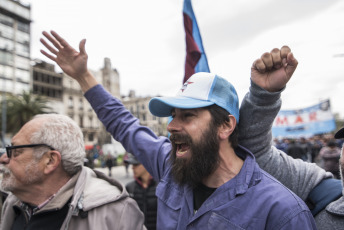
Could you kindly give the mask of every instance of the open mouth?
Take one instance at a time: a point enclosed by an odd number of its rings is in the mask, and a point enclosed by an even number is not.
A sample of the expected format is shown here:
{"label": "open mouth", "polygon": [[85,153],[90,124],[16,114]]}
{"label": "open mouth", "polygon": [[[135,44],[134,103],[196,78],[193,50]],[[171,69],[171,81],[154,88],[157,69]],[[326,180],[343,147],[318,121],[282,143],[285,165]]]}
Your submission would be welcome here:
{"label": "open mouth", "polygon": [[178,157],[182,157],[187,153],[190,148],[191,147],[187,144],[182,142],[175,142],[177,148],[176,149],[176,156]]}

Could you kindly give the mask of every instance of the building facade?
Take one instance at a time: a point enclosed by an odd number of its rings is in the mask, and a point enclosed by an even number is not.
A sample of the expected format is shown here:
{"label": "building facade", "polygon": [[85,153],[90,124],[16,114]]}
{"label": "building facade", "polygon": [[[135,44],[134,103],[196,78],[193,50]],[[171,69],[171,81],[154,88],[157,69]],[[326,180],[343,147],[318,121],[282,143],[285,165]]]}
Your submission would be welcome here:
{"label": "building facade", "polygon": [[161,136],[167,136],[167,130],[168,118],[164,117],[157,117],[151,114],[148,106],[150,101],[152,97],[138,97],[135,95],[135,91],[131,90],[128,96],[122,97],[122,102],[127,109],[135,116],[140,120],[141,125],[149,127],[156,135]]}
{"label": "building facade", "polygon": [[[65,114],[72,118],[82,129],[86,146],[89,148],[94,145],[102,145],[110,143],[118,145],[100,122],[95,113],[83,95],[79,85],[73,78],[63,73],[57,73],[54,65],[35,59],[32,68],[32,85],[33,93],[39,95],[43,96],[49,100],[48,106],[52,108],[52,112]],[[118,70],[111,68],[111,59],[105,58],[103,67],[97,71],[90,70],[96,78],[104,87],[104,88],[114,96],[121,99],[125,107],[133,113],[140,121],[141,125],[147,126],[153,130],[157,135],[167,135],[166,127],[167,125],[167,118],[161,118],[153,116],[149,111],[148,106],[151,97],[136,97],[135,92],[131,90],[128,96],[120,98],[120,80]]]}
{"label": "building facade", "polygon": [[[64,111],[66,115],[67,115],[77,122],[77,123],[81,128],[83,132],[86,146],[91,146],[96,144],[101,146],[106,143],[112,143],[111,135],[106,131],[104,126],[100,122],[95,113],[91,107],[88,102],[84,97],[79,85],[74,79],[65,74],[64,73],[63,80],[63,93]],[[109,58],[104,58],[104,67],[97,71],[91,71],[96,78],[113,96],[119,97],[120,93],[119,74],[117,70],[111,68],[111,62]]]}
{"label": "building facade", "polygon": [[51,107],[51,112],[60,113],[65,114],[65,109],[63,99],[63,73],[56,73],[54,65],[43,61],[38,59],[36,59],[31,62],[32,64],[32,68],[31,73],[32,71],[31,85],[32,93],[38,95],[42,96],[46,98],[48,102],[47,106]]}
{"label": "building facade", "polygon": [[[118,144],[111,137],[99,121],[96,115],[85,98],[77,82],[66,74],[57,72],[54,65],[38,59],[31,60],[30,49],[30,39],[31,7],[19,1],[11,0],[0,0],[0,91],[4,100],[6,93],[18,95],[24,91],[43,96],[48,100],[48,105],[54,113],[66,114],[76,121],[83,131],[86,146],[101,145],[108,143]],[[151,115],[148,109],[148,103],[151,97],[136,97],[133,91],[129,97],[123,97],[124,105],[136,116],[140,119],[141,124],[149,127],[158,135],[167,135],[166,130],[167,119],[158,118]],[[119,74],[117,70],[111,67],[111,59],[105,58],[103,67],[97,71],[91,71],[98,81],[115,97],[120,98],[120,89]],[[3,116],[2,123],[6,123]],[[6,131],[2,130],[2,134]]]}
{"label": "building facade", "polygon": [[29,5],[25,5],[17,1],[9,0],[1,0],[0,3],[0,86],[0,92],[8,92],[16,94],[20,94],[24,91],[30,91],[30,34],[31,10]]}
{"label": "building facade", "polygon": [[[85,146],[101,145],[101,146],[106,143],[112,143],[111,135],[107,133],[103,125],[101,124],[92,108],[84,97],[79,85],[74,79],[64,73],[57,73],[54,65],[41,60],[36,59],[33,61],[32,72],[32,93],[43,96],[49,101],[48,105],[52,110],[51,112],[63,114],[67,115],[73,119],[80,127],[84,135]],[[114,96],[119,97],[120,93],[119,82],[119,75],[116,69],[112,69],[110,59],[106,58],[104,60],[104,67],[98,71],[91,71],[96,78],[98,82],[102,83],[107,90]]]}

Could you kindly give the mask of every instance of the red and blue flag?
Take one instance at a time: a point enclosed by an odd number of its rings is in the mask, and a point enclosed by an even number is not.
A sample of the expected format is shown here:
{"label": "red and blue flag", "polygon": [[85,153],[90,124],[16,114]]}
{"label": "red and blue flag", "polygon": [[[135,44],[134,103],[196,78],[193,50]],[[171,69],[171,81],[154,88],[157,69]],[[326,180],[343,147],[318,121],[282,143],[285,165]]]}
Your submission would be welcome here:
{"label": "red and blue flag", "polygon": [[210,72],[206,55],[204,50],[200,33],[196,19],[194,13],[191,2],[191,0],[184,0],[183,14],[184,20],[184,25],[186,37],[186,51],[185,70],[185,74],[183,82],[184,84],[190,76],[197,72]]}

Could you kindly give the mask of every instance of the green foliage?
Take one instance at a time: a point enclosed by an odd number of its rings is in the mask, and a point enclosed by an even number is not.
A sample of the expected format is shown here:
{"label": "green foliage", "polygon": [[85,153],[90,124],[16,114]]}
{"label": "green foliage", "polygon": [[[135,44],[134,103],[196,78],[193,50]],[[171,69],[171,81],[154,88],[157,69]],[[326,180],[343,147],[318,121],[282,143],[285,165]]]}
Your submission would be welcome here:
{"label": "green foliage", "polygon": [[51,108],[47,105],[48,102],[49,101],[39,95],[35,95],[30,92],[24,92],[20,95],[8,95],[6,100],[7,104],[7,123],[6,121],[7,129],[7,133],[15,134],[25,123],[32,119],[32,117],[38,114],[47,113],[51,112]]}

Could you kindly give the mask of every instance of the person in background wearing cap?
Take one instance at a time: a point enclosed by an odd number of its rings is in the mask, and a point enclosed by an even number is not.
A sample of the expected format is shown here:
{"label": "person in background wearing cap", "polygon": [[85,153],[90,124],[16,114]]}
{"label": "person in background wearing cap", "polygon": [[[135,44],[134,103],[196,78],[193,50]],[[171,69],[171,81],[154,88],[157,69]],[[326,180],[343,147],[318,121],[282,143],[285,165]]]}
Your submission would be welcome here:
{"label": "person in background wearing cap", "polygon": [[[304,202],[274,178],[259,168],[251,152],[237,143],[239,116],[238,97],[233,86],[226,80],[216,75],[208,73],[197,73],[190,77],[180,90],[177,97],[169,98],[153,98],[149,105],[151,113],[156,116],[172,116],[173,120],[168,125],[167,129],[171,135],[170,140],[165,137],[157,137],[148,127],[140,126],[138,120],[124,107],[120,101],[108,93],[96,80],[87,69],[87,55],[85,49],[85,38],[79,44],[79,53],[54,31],[50,33],[42,32],[46,39],[41,39],[42,44],[51,52],[40,51],[46,56],[57,63],[65,73],[77,80],[86,97],[102,122],[117,141],[120,141],[127,151],[133,153],[158,183],[156,191],[158,206],[157,229],[291,229],[316,229],[314,220],[311,213]],[[298,63],[288,47],[283,47],[264,54],[254,64],[252,79],[259,79],[254,83],[264,86],[270,91],[277,91],[284,87],[292,75]]]}
{"label": "person in background wearing cap", "polygon": [[325,142],[327,146],[322,147],[319,152],[318,156],[317,156],[321,163],[319,166],[323,168],[324,170],[332,173],[334,177],[335,178],[339,179],[340,178],[339,167],[339,161],[341,153],[341,149],[338,147],[336,142],[334,139],[330,139]]}
{"label": "person in background wearing cap", "polygon": [[[342,184],[344,182],[343,171],[344,167],[343,152],[343,147],[341,151],[340,168],[341,180],[333,179],[333,175],[318,166],[314,163],[309,163],[298,159],[294,159],[272,145],[272,134],[271,130],[273,122],[281,107],[281,93],[285,87],[281,87],[280,90],[268,90],[268,87],[264,86],[264,82],[257,83],[259,79],[256,74],[252,74],[250,91],[245,96],[241,104],[240,111],[239,136],[239,143],[251,150],[254,155],[259,166],[277,179],[307,203],[315,219],[318,230],[339,229],[344,229],[344,190]],[[344,138],[344,128],[336,133],[335,138]],[[257,71],[257,67],[253,66],[252,71]]]}
{"label": "person in background wearing cap", "polygon": [[125,160],[128,164],[132,165],[134,176],[134,180],[126,184],[126,189],[131,197],[136,201],[140,209],[143,213],[145,217],[145,225],[148,230],[156,230],[157,210],[157,198],[155,194],[157,184],[149,173],[141,163],[137,159],[135,156],[129,153],[127,161]]}

